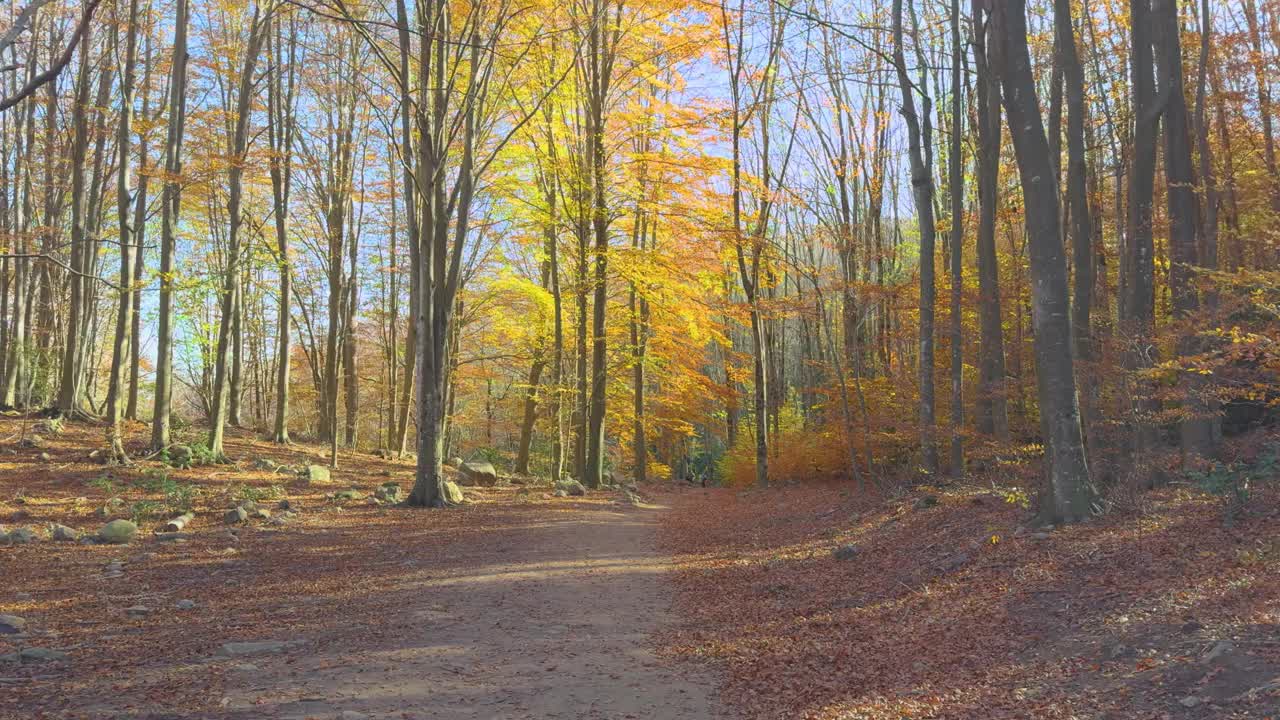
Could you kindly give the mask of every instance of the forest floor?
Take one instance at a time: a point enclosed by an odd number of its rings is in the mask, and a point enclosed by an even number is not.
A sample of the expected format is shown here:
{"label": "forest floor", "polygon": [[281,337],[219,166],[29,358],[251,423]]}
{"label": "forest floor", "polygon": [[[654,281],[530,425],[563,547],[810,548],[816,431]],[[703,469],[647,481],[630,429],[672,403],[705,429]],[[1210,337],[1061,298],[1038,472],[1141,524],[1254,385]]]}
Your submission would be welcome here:
{"label": "forest floor", "polygon": [[1085,524],[1057,529],[1034,527],[1017,494],[963,484],[864,494],[846,486],[789,486],[758,490],[709,489],[685,496],[664,521],[664,546],[678,557],[678,627],[667,633],[668,654],[712,663],[724,673],[723,695],[746,717],[881,720],[912,718],[1016,718],[1094,720],[1280,718],[1280,479],[1273,471],[1255,481],[1243,514],[1226,523],[1223,499],[1180,482],[1134,498],[1132,507]]}
{"label": "forest floor", "polygon": [[[865,493],[847,485],[787,485],[760,490],[651,487],[640,505],[610,491],[563,499],[538,486],[467,488],[468,504],[446,511],[407,510],[366,497],[385,482],[411,483],[410,463],[344,452],[330,484],[312,484],[296,472],[261,468],[325,463],[323,448],[304,444],[279,447],[233,431],[226,447],[238,464],[172,469],[153,459],[110,469],[88,454],[106,443],[103,427],[78,422],[32,443],[36,419],[0,415],[0,525],[39,531],[36,543],[0,546],[0,718],[182,718],[358,720],[362,718],[847,718],[1215,719],[1280,717],[1280,490],[1272,477],[1255,483],[1243,516],[1225,524],[1222,499],[1176,482],[1090,524],[1060,529],[1035,528],[1012,488],[963,484]],[[90,534],[113,516],[138,517],[142,530],[129,545],[55,542],[46,529],[53,522]],[[192,502],[196,521],[179,537],[151,533],[184,502]],[[273,515],[228,527],[226,509],[251,499]],[[5,661],[24,648],[54,656]],[[132,450],[145,446],[146,428],[134,425]]]}
{"label": "forest floor", "polygon": [[[165,513],[143,522],[138,538],[125,546],[43,540],[0,549],[0,612],[22,617],[28,625],[20,635],[0,635],[0,655],[27,647],[65,652],[65,659],[0,663],[0,718],[172,718],[283,719],[718,718],[713,671],[658,656],[654,632],[671,621],[670,558],[655,550],[659,506],[621,502],[608,492],[581,498],[556,498],[541,487],[466,488],[468,503],[447,511],[418,510],[329,497],[350,487],[369,494],[389,477],[409,488],[412,465],[359,454],[343,455],[329,485],[311,485],[294,474],[255,470],[253,462],[266,457],[282,464],[322,463],[320,447],[277,447],[236,432],[226,446],[237,465],[166,470],[169,480],[197,485],[196,520],[184,538],[160,540],[150,534]],[[164,468],[156,461],[108,469],[86,457],[103,442],[102,428],[77,424],[33,447],[21,447],[18,420],[0,420],[0,521],[10,529],[60,523],[91,534],[105,521],[97,509],[114,496],[131,508],[163,501],[153,477]],[[276,517],[228,528],[222,513],[249,495]],[[287,499],[297,515],[282,522],[281,499]]]}

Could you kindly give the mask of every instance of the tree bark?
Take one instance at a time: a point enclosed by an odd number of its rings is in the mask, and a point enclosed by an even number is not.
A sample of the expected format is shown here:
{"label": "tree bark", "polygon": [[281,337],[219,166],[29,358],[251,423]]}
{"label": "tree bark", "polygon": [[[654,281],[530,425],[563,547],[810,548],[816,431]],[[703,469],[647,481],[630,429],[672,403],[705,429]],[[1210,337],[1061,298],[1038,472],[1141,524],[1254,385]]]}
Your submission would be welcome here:
{"label": "tree bark", "polygon": [[1084,448],[1073,367],[1072,339],[1065,254],[1061,236],[1059,199],[1048,142],[1044,129],[1027,42],[1025,0],[1009,0],[993,9],[994,33],[1000,48],[993,66],[1002,68],[1003,97],[1018,164],[1026,213],[1032,283],[1033,321],[1040,411],[1047,417],[1046,458],[1051,497],[1042,499],[1041,515],[1053,523],[1085,520],[1094,513],[1094,493]]}

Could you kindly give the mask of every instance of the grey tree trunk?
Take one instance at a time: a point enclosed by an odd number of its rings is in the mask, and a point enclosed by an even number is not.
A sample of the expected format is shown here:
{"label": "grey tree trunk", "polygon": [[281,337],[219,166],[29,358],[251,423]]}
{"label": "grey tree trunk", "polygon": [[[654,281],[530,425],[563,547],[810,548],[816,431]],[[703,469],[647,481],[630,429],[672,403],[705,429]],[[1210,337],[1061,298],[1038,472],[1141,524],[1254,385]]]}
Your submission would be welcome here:
{"label": "grey tree trunk", "polygon": [[964,128],[962,66],[965,62],[964,48],[961,41],[960,0],[951,0],[951,39],[952,43],[951,98],[951,128],[949,168],[950,220],[950,249],[951,395],[951,434],[950,457],[951,474],[958,477],[964,474],[963,427],[964,421],[962,292],[963,276],[964,169],[961,143]]}
{"label": "grey tree trunk", "polygon": [[[243,166],[240,161],[231,162],[228,174],[228,233],[227,264],[223,281],[219,329],[216,350],[211,415],[211,426],[208,438],[208,447],[215,458],[224,459],[223,441],[227,417],[228,381],[232,335],[237,309],[237,290],[240,280],[240,270],[243,181]],[[240,160],[246,155],[249,140],[248,125],[252,107],[253,77],[268,25],[267,18],[262,17],[261,8],[255,5],[237,91],[236,114],[231,150],[232,159]]]}
{"label": "grey tree trunk", "polygon": [[185,127],[187,74],[187,35],[189,0],[176,0],[176,13],[171,71],[169,82],[168,118],[165,148],[165,176],[161,200],[162,219],[157,363],[151,445],[157,451],[167,448],[170,443],[173,371],[172,359],[173,327],[173,280],[176,231],[180,216],[181,185],[179,181],[182,171],[182,145]]}
{"label": "grey tree trunk", "polygon": [[[907,124],[911,179],[920,235],[919,355],[917,359],[920,390],[919,417],[922,469],[928,475],[937,475],[938,461],[935,439],[934,362],[934,318],[936,299],[934,256],[936,241],[936,224],[934,210],[934,185],[932,169],[925,159],[925,148],[931,146],[931,138],[926,137],[921,123],[927,128],[932,110],[932,102],[922,87],[917,87],[908,76],[904,53],[905,41],[903,29],[903,0],[893,0],[894,63],[902,96],[901,113]],[[922,96],[922,113],[917,115],[914,95],[918,91]]]}
{"label": "grey tree trunk", "polygon": [[127,362],[130,342],[132,303],[135,293],[132,287],[132,275],[133,256],[130,248],[134,233],[133,222],[133,199],[129,184],[131,159],[138,27],[138,0],[129,0],[126,24],[124,67],[121,79],[121,98],[117,137],[118,166],[117,171],[117,215],[119,238],[119,297],[108,386],[107,405],[109,452],[108,461],[115,464],[124,464],[129,462],[124,443],[123,431],[125,366]]}
{"label": "grey tree trunk", "polygon": [[1084,447],[1074,374],[1068,288],[1058,192],[1053,173],[1053,165],[1043,123],[1028,48],[1024,0],[1010,0],[992,11],[999,51],[993,66],[1002,68],[1003,97],[1018,164],[1025,208],[1032,282],[1034,338],[1040,412],[1046,416],[1046,458],[1051,498],[1042,498],[1041,513],[1049,522],[1080,522],[1093,514],[1095,497]]}

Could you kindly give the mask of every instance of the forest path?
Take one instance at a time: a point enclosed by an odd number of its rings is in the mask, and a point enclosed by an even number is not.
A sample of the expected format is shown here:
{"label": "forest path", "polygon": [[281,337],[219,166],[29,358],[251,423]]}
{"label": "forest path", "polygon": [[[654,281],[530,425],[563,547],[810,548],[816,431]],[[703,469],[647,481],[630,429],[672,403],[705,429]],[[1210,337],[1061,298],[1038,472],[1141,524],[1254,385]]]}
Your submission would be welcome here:
{"label": "forest path", "polygon": [[[226,676],[225,718],[316,718],[438,718],[445,720],[480,718],[677,718],[693,720],[723,716],[716,701],[716,683],[699,668],[676,668],[658,659],[650,648],[650,635],[669,619],[671,590],[663,575],[671,570],[670,558],[656,549],[655,532],[661,508],[574,502],[575,509],[510,527],[489,527],[490,536],[482,544],[456,539],[441,550],[446,568],[438,571],[427,558],[433,550],[425,547],[421,559],[404,559],[404,583],[395,595],[411,600],[381,619],[393,632],[330,639],[319,648],[296,647],[282,653],[242,657]],[[376,601],[366,607],[357,600],[351,615],[381,612]],[[364,538],[369,543],[402,543],[404,539],[391,535]],[[357,617],[350,625],[367,627],[370,619]]]}

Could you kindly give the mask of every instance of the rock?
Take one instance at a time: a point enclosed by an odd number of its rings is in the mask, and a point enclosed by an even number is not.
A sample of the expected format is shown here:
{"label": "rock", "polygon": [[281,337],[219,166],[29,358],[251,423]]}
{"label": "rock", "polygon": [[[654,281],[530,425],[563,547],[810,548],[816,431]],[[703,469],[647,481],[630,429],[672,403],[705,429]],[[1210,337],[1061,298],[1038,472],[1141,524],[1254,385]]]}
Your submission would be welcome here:
{"label": "rock", "polygon": [[27,528],[18,528],[8,533],[7,538],[8,542],[15,545],[28,544],[36,541],[39,539],[35,532]]}
{"label": "rock", "polygon": [[58,524],[53,524],[50,535],[53,540],[58,541],[65,541],[74,542],[79,540],[81,533],[74,529],[64,525]]}
{"label": "rock", "polygon": [[0,635],[9,634],[18,634],[24,632],[26,625],[25,619],[16,615],[0,614]]}
{"label": "rock", "polygon": [[318,465],[307,465],[306,470],[307,483],[312,484],[322,484],[329,483],[331,479],[330,469],[324,466]]}
{"label": "rock", "polygon": [[196,609],[197,605],[193,600],[187,599],[180,599],[175,604],[175,609],[184,611]]}
{"label": "rock", "polygon": [[37,448],[43,446],[44,440],[39,434],[33,434],[20,440],[19,446],[27,448]]}
{"label": "rock", "polygon": [[51,461],[52,457],[49,453],[45,452],[41,452],[39,457],[42,461],[47,462]]}
{"label": "rock", "polygon": [[244,509],[247,513],[253,513],[258,507],[256,501],[249,499],[237,503],[237,507]]}
{"label": "rock", "polygon": [[255,469],[265,471],[273,472],[277,470],[279,466],[276,462],[268,458],[259,458],[255,460],[253,465]]}
{"label": "rock", "polygon": [[1030,538],[1034,540],[1041,541],[1047,540],[1051,538],[1051,534],[1047,532],[1035,532],[1030,535]]}
{"label": "rock", "polygon": [[1193,620],[1189,620],[1181,626],[1181,631],[1188,634],[1197,632],[1205,628],[1203,625],[1197,621]]}
{"label": "rock", "polygon": [[192,450],[189,446],[183,445],[171,445],[168,449],[168,456],[171,464],[179,466],[186,466],[191,463],[193,456]]}
{"label": "rock", "polygon": [[30,661],[35,662],[58,661],[63,661],[69,658],[67,653],[61,651],[45,648],[32,648],[28,647],[21,650],[18,654],[21,661],[25,662]]}
{"label": "rock", "polygon": [[188,541],[193,536],[189,533],[181,532],[156,532],[153,537],[158,541],[163,542],[169,542],[180,543]]}
{"label": "rock", "polygon": [[388,482],[382,484],[375,492],[375,499],[389,503],[395,503],[401,501],[401,488],[398,483],[392,482]]}
{"label": "rock", "polygon": [[456,468],[460,468],[465,462],[459,457],[452,457],[445,464],[452,467]]}
{"label": "rock", "polygon": [[250,515],[253,519],[264,520],[269,520],[271,517],[271,512],[265,508],[257,508],[250,513]]}
{"label": "rock", "polygon": [[833,557],[838,560],[845,561],[855,558],[860,552],[859,548],[854,544],[845,544],[834,549],[832,553]]}
{"label": "rock", "polygon": [[934,507],[938,504],[939,500],[937,496],[931,494],[927,494],[917,499],[913,504],[913,508],[916,510],[922,510]]}
{"label": "rock", "polygon": [[264,641],[236,642],[224,643],[221,647],[222,654],[232,657],[260,654],[271,654],[283,652],[295,643],[287,642],[289,641],[271,640]]}
{"label": "rock", "polygon": [[335,492],[332,496],[334,500],[345,501],[354,501],[362,499],[365,496],[356,489],[348,489]]}
{"label": "rock", "polygon": [[1221,640],[1214,644],[1210,650],[1202,657],[1202,661],[1208,663],[1214,662],[1235,651],[1236,647],[1232,641],[1228,640]]}
{"label": "rock", "polygon": [[448,504],[462,504],[465,500],[463,492],[456,482],[447,479],[443,484],[444,496],[444,501]]}
{"label": "rock", "polygon": [[288,511],[294,509],[293,503],[288,499],[283,499],[278,503],[277,508],[281,510]]}
{"label": "rock", "polygon": [[492,464],[487,462],[472,462],[462,464],[460,468],[464,485],[471,485],[485,487],[491,487],[497,484],[498,480],[497,472]]}
{"label": "rock", "polygon": [[224,522],[229,525],[242,524],[248,521],[249,517],[249,513],[242,507],[236,507],[227,511],[224,515]]}
{"label": "rock", "polygon": [[1201,702],[1199,698],[1195,696],[1189,696],[1182,698],[1179,702],[1180,705],[1188,709],[1197,707]]}
{"label": "rock", "polygon": [[562,489],[556,489],[552,496],[559,498],[568,497],[569,493]]}
{"label": "rock", "polygon": [[64,420],[60,417],[54,417],[43,420],[35,425],[35,432],[51,435],[56,435],[61,433],[64,428]]}
{"label": "rock", "polygon": [[139,605],[126,608],[124,612],[129,617],[137,619],[145,617],[151,613],[151,609],[145,606]]}
{"label": "rock", "polygon": [[561,480],[556,483],[556,488],[557,492],[562,491],[567,495],[572,496],[585,496],[586,492],[586,488],[581,483],[576,480],[566,478]]}
{"label": "rock", "polygon": [[28,592],[18,592],[14,594],[13,598],[15,602],[27,602],[32,600],[34,596]]}

